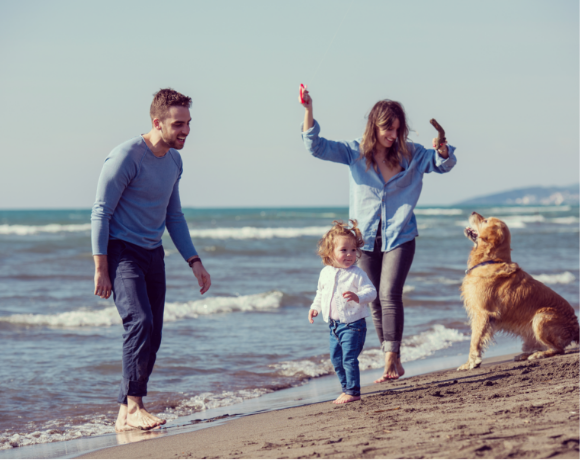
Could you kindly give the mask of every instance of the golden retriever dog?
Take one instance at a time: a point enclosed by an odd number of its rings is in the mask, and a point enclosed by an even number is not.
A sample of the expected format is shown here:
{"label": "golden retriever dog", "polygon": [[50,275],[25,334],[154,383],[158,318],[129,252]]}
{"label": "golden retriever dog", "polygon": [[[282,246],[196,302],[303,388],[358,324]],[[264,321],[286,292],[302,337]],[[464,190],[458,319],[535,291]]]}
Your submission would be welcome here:
{"label": "golden retriever dog", "polygon": [[522,337],[523,341],[522,354],[516,356],[515,360],[536,359],[549,357],[564,353],[564,348],[572,342],[579,342],[579,323],[574,311],[568,302],[554,291],[532,277],[511,260],[511,237],[507,225],[499,219],[492,217],[486,219],[474,211],[469,219],[470,226],[464,230],[464,235],[475,243],[468,260],[468,268],[461,287],[461,295],[470,320],[472,335],[468,362],[457,369],[464,370],[478,368],[482,360],[482,352],[493,337],[495,332],[502,331]]}

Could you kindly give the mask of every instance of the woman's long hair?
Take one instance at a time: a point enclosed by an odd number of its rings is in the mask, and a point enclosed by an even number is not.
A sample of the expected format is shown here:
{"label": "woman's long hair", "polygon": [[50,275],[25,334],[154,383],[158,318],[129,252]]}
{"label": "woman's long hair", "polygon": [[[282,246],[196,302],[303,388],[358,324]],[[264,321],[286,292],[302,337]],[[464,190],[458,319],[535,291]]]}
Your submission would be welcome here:
{"label": "woman's long hair", "polygon": [[409,131],[403,106],[398,102],[390,100],[381,100],[374,105],[368,117],[367,125],[360,146],[361,157],[364,157],[366,161],[366,170],[369,171],[371,164],[377,172],[378,166],[374,159],[374,155],[377,142],[376,131],[377,128],[387,129],[391,127],[396,119],[398,119],[400,126],[397,132],[397,138],[391,147],[386,150],[385,161],[390,167],[394,167],[400,164],[405,157],[409,162],[412,157],[406,142],[409,134]]}

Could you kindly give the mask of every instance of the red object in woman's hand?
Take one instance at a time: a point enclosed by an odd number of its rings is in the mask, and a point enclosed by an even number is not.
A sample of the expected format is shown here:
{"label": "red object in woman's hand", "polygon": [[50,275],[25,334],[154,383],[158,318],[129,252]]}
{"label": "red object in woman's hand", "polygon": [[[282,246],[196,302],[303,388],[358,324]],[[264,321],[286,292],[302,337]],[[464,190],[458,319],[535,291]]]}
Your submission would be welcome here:
{"label": "red object in woman's hand", "polygon": [[300,101],[303,105],[305,102],[303,96],[304,91],[307,89],[307,86],[303,84],[300,84],[299,89]]}

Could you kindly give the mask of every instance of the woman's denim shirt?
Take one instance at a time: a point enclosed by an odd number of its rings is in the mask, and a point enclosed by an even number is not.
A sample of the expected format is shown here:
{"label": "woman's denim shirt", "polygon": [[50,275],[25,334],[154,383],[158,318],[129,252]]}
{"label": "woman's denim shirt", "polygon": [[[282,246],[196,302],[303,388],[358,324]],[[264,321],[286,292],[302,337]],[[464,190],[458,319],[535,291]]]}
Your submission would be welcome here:
{"label": "woman's denim shirt", "polygon": [[306,148],[314,157],[347,165],[350,169],[350,199],[349,214],[351,219],[356,219],[365,242],[363,250],[373,251],[379,224],[381,221],[382,252],[387,252],[413,239],[418,235],[416,218],[413,211],[421,194],[423,174],[432,172],[445,173],[451,170],[456,163],[455,147],[448,146],[449,157],[445,160],[433,149],[426,149],[421,145],[409,142],[407,144],[412,155],[411,162],[405,159],[401,165],[404,169],[385,183],[380,172],[375,171],[372,165],[367,172],[365,159],[361,157],[359,148],[361,139],[350,141],[330,141],[319,136],[321,126],[314,120],[314,126],[301,134]]}

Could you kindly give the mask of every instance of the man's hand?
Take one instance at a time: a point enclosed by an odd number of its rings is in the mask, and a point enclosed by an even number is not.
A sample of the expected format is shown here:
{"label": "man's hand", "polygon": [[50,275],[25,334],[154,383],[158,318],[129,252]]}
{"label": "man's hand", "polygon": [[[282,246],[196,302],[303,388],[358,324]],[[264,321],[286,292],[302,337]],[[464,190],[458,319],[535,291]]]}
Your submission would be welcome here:
{"label": "man's hand", "polygon": [[201,262],[195,262],[192,266],[192,270],[194,275],[198,281],[199,286],[201,287],[200,292],[203,296],[209,289],[211,285],[211,279],[209,273],[205,269]]}
{"label": "man's hand", "polygon": [[350,291],[348,291],[343,293],[343,298],[347,299],[349,301],[354,301],[357,303],[359,303],[359,297],[354,293]]}
{"label": "man's hand", "polygon": [[102,298],[107,299],[109,298],[112,292],[112,286],[108,272],[108,264],[106,255],[94,255],[95,269],[95,274],[94,278],[95,286],[94,294]]}
{"label": "man's hand", "polygon": [[309,311],[308,318],[310,323],[313,324],[314,320],[314,317],[318,316],[318,311],[312,309],[310,310]]}

